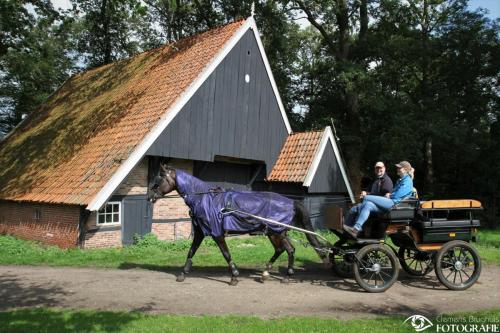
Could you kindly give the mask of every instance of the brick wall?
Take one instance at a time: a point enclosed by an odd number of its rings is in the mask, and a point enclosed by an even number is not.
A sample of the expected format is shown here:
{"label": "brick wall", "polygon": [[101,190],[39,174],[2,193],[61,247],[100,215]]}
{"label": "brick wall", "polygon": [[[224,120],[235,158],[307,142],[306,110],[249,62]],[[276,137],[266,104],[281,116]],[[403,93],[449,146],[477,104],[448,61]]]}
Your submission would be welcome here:
{"label": "brick wall", "polygon": [[[152,232],[157,235],[160,240],[173,240],[189,238],[191,231],[191,225],[188,208],[185,204],[182,198],[166,198],[157,200],[154,205],[153,210]],[[170,166],[184,170],[192,175],[193,169],[193,161],[189,160],[174,159],[169,162]],[[173,192],[168,195],[178,194],[177,192]]]}
{"label": "brick wall", "polygon": [[[85,239],[83,247],[86,248],[122,247],[121,225],[108,226],[104,225],[97,226],[96,221],[97,212],[91,212],[86,224],[86,230]],[[147,193],[148,177],[148,158],[143,158],[133,169],[124,180],[113,194],[114,195],[144,195]]]}
{"label": "brick wall", "polygon": [[148,177],[148,158],[143,158],[129,174],[114,193],[114,195],[138,195],[147,193]]}
{"label": "brick wall", "polygon": [[92,211],[88,218],[86,225],[86,232],[83,247],[87,249],[92,248],[118,247],[122,247],[121,232],[121,225],[105,226],[97,226],[96,221],[97,213]]}
{"label": "brick wall", "polygon": [[[191,234],[191,224],[189,216],[189,211],[182,198],[170,198],[160,199],[154,204],[153,210],[152,233],[156,234],[159,239],[164,240],[175,240],[189,238]],[[121,230],[121,226],[96,226],[96,212],[92,212],[87,221],[84,248],[122,247]],[[147,189],[148,167],[147,158],[144,158],[131,172],[112,195],[130,195],[147,194]],[[174,159],[169,162],[171,166],[185,170],[191,174],[193,171],[193,162],[189,160]]]}
{"label": "brick wall", "polygon": [[39,241],[47,244],[56,245],[62,248],[71,248],[77,246],[78,230],[78,225],[80,217],[80,206],[70,205],[63,205],[43,204],[0,201],[0,234],[9,234],[23,239]]}

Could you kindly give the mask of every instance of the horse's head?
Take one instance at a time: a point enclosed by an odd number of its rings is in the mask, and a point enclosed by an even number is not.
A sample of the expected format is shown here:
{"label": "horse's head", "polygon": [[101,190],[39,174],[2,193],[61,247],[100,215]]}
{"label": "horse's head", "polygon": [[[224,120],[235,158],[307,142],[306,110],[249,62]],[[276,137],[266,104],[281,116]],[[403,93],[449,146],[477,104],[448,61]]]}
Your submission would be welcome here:
{"label": "horse's head", "polygon": [[153,203],[159,198],[160,198],[174,190],[176,187],[176,174],[175,169],[166,166],[160,163],[161,170],[159,176],[155,177],[153,184],[148,192],[148,200]]}

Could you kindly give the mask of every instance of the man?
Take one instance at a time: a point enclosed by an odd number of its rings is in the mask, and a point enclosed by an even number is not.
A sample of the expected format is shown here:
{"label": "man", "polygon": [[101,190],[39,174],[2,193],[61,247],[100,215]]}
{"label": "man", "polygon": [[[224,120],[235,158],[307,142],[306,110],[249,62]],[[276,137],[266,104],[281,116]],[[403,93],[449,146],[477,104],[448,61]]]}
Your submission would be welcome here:
{"label": "man", "polygon": [[[393,183],[390,177],[386,173],[386,168],[383,162],[380,161],[375,164],[374,168],[375,178],[370,187],[370,192],[362,191],[360,197],[361,201],[366,195],[371,194],[369,195],[385,196],[391,193],[393,189]],[[361,208],[361,204],[357,204],[352,207],[347,216],[344,223],[348,226],[353,226]]]}

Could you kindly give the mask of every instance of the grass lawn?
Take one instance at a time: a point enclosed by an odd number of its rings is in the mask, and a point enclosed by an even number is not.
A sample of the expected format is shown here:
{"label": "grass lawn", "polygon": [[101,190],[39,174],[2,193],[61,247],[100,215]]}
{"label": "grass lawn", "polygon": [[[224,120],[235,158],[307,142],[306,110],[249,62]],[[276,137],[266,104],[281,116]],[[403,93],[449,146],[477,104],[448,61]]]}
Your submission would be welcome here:
{"label": "grass lawn", "polygon": [[[383,332],[416,332],[408,323],[403,323],[406,318],[398,317],[367,319],[358,319],[345,321],[333,319],[324,319],[308,317],[299,317],[265,320],[253,317],[222,316],[204,316],[198,317],[192,316],[148,315],[139,313],[84,311],[64,311],[41,308],[37,309],[26,309],[7,312],[0,312],[0,332],[45,332],[49,333],[66,332],[186,332],[268,332],[338,332],[353,333],[368,332],[372,333]],[[483,318],[483,320],[500,320],[500,309],[480,312],[451,315],[445,317],[466,318],[472,315],[476,318]],[[435,318],[429,318],[433,323],[437,323]],[[434,328],[427,331],[435,331]]]}
{"label": "grass lawn", "polygon": [[[46,246],[33,242],[20,240],[9,236],[0,236],[0,264],[15,264],[38,265],[93,267],[126,268],[153,265],[167,268],[172,267],[179,267],[183,264],[191,242],[187,241],[167,242],[157,240],[154,235],[148,235],[136,245],[123,248],[85,250],[75,249],[63,250],[53,246]],[[261,267],[274,253],[272,246],[266,237],[259,236],[245,238],[235,237],[228,239],[228,244],[235,262],[241,267]],[[500,230],[484,230],[479,232],[479,241],[473,245],[479,250],[483,262],[500,265]],[[194,265],[201,266],[227,266],[219,250],[213,241],[208,237],[200,247],[194,259]],[[319,259],[315,252],[309,247],[304,248],[300,243],[295,243],[296,249],[296,262],[298,267],[308,263],[320,263]],[[305,241],[303,234],[292,232],[291,237],[300,241]],[[287,257],[284,253],[278,261],[278,265],[286,265]],[[333,241],[337,238],[331,233],[323,234]]]}

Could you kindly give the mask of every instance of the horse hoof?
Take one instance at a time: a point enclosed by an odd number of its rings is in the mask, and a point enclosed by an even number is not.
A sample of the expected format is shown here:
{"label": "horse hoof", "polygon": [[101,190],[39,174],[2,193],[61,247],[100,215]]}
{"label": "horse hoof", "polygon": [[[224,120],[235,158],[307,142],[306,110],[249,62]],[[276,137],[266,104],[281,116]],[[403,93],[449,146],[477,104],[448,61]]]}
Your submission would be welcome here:
{"label": "horse hoof", "polygon": [[263,282],[269,279],[270,275],[268,271],[264,271],[262,275],[261,280]]}
{"label": "horse hoof", "polygon": [[176,279],[177,282],[183,282],[185,279],[185,275],[183,274],[179,275],[178,275]]}
{"label": "horse hoof", "polygon": [[289,281],[289,277],[286,277],[280,281],[282,282],[280,283],[285,284],[289,284],[290,280]]}
{"label": "horse hoof", "polygon": [[231,286],[235,286],[237,285],[239,281],[235,278],[232,278],[229,284]]}

